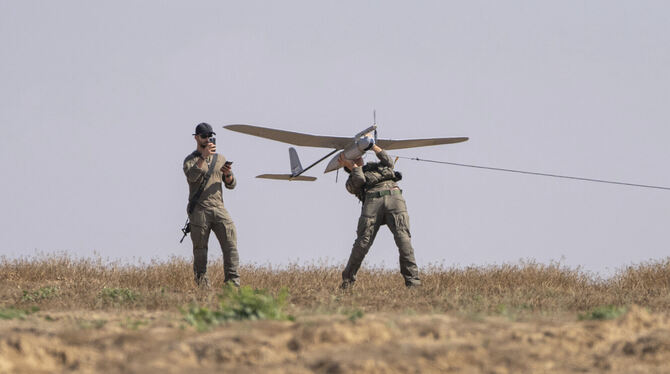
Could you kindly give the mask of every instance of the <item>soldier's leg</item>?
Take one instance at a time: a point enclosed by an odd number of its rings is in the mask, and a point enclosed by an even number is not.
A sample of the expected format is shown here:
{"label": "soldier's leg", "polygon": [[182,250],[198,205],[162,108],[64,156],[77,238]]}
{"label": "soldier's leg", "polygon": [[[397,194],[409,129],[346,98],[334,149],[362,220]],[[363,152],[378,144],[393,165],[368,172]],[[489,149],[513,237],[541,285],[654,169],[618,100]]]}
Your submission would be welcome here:
{"label": "soldier's leg", "polygon": [[236,228],[232,219],[225,209],[222,209],[216,212],[216,219],[212,224],[212,229],[215,233],[220,244],[223,253],[224,269],[225,279],[224,277],[224,282],[231,282],[234,284],[239,286],[240,282],[240,277],[238,272],[239,260],[239,256],[237,248],[237,239]]}
{"label": "soldier's leg", "polygon": [[361,216],[358,222],[357,233],[357,237],[354,243],[347,265],[342,274],[343,284],[343,288],[345,288],[356,280],[356,275],[361,265],[364,258],[368,252],[374,240],[379,229],[379,223],[376,217]]}
{"label": "soldier's leg", "polygon": [[389,228],[393,234],[395,242],[399,251],[399,257],[400,269],[405,281],[406,286],[419,286],[421,283],[412,245],[411,244],[411,237],[409,221],[409,216],[406,210],[402,210],[405,206],[403,199],[402,203],[395,201],[391,203],[393,209],[386,215],[386,221]]}
{"label": "soldier's leg", "polygon": [[191,224],[191,234],[190,234],[193,245],[193,266],[195,282],[199,285],[204,282],[204,285],[209,284],[206,276],[207,268],[208,243],[210,231],[210,227],[205,217],[205,213],[201,210],[197,210],[192,213],[190,218]]}

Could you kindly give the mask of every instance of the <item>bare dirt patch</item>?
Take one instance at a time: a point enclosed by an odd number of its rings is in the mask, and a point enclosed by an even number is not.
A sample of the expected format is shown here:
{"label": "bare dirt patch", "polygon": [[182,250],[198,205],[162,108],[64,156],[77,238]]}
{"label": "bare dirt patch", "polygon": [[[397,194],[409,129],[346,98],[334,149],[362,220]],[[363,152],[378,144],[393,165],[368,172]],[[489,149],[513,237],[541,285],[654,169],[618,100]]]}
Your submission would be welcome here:
{"label": "bare dirt patch", "polygon": [[[0,373],[179,373],[192,370],[199,372],[338,373],[538,373],[610,372],[615,373],[670,373],[670,260],[624,268],[611,278],[603,279],[555,264],[545,265],[531,263],[457,269],[434,267],[423,269],[423,288],[406,290],[397,271],[364,268],[355,287],[345,292],[338,290],[340,268],[320,265],[296,266],[279,269],[247,265],[242,272],[244,283],[254,289],[267,289],[270,295],[278,295],[284,287],[290,293],[282,314],[267,313],[263,315],[291,315],[294,320],[274,321],[219,320],[210,324],[205,317],[195,325],[187,317],[193,310],[207,318],[222,310],[221,264],[210,266],[213,289],[200,290],[193,287],[190,262],[180,259],[131,266],[88,259],[76,260],[64,256],[13,260],[0,259]],[[244,301],[235,318],[246,315],[243,309],[255,302],[252,292],[239,299]]]}
{"label": "bare dirt patch", "polygon": [[605,321],[553,321],[549,319],[519,322],[491,316],[480,320],[442,314],[410,316],[394,314],[373,314],[354,319],[339,315],[306,317],[295,321],[230,322],[207,332],[199,332],[183,325],[178,315],[167,312],[149,313],[92,313],[85,311],[49,314],[49,321],[43,311],[33,314],[23,320],[5,321],[0,326],[0,373],[41,373],[62,372],[83,373],[104,372],[111,373],[184,372],[190,370],[202,372],[336,373],[408,373],[451,372],[493,373],[544,372],[567,373],[581,372],[644,373],[670,371],[670,320],[666,314],[650,313],[639,307],[633,307],[620,319]]}

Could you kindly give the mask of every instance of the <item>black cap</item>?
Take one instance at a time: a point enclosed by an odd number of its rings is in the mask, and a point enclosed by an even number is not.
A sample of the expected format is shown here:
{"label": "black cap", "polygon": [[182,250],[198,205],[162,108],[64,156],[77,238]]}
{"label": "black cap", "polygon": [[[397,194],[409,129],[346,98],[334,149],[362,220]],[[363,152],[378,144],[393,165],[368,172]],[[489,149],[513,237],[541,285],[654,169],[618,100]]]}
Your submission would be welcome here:
{"label": "black cap", "polygon": [[212,126],[207,123],[204,123],[204,122],[197,125],[195,130],[195,134],[192,135],[207,135],[216,134],[213,130]]}

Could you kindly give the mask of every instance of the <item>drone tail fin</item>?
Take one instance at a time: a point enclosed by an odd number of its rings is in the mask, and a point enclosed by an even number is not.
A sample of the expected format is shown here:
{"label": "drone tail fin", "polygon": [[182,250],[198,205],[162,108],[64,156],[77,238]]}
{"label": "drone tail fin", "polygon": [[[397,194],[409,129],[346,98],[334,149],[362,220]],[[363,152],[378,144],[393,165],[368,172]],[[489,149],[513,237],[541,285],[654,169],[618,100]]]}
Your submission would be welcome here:
{"label": "drone tail fin", "polygon": [[258,175],[257,178],[270,179],[282,180],[286,180],[293,181],[291,180],[306,181],[313,181],[317,179],[316,177],[306,176],[302,175],[303,172],[310,169],[316,164],[332,154],[337,150],[332,152],[320,160],[309,166],[305,170],[302,166],[295,148],[291,147],[289,149],[289,158],[290,162],[291,174],[266,174]]}
{"label": "drone tail fin", "polygon": [[290,164],[291,172],[293,175],[297,175],[301,173],[303,170],[303,168],[300,161],[296,150],[292,147],[289,148],[289,152]]}

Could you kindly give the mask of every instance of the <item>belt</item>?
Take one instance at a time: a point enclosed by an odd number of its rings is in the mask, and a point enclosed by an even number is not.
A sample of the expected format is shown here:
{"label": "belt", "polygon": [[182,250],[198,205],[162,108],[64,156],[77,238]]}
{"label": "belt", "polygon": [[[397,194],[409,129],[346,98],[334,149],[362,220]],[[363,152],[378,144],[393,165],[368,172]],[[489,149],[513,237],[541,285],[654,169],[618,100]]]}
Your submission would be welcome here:
{"label": "belt", "polygon": [[374,192],[366,193],[366,198],[374,198],[381,197],[389,195],[393,195],[402,194],[402,190],[397,188],[395,189],[389,190],[385,190]]}

